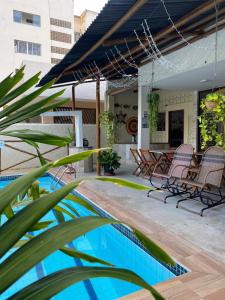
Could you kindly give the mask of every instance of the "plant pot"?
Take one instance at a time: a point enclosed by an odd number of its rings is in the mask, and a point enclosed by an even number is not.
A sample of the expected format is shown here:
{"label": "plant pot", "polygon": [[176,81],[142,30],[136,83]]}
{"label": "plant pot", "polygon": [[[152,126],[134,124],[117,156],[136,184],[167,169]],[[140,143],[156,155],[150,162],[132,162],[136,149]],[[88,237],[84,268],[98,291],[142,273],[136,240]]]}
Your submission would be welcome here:
{"label": "plant pot", "polygon": [[205,102],[205,105],[207,109],[211,111],[215,108],[216,108],[217,104],[218,105],[217,101],[211,101],[209,100]]}
{"label": "plant pot", "polygon": [[104,175],[109,176],[114,176],[115,175],[114,170],[109,166],[111,165],[104,165],[103,167],[104,171]]}

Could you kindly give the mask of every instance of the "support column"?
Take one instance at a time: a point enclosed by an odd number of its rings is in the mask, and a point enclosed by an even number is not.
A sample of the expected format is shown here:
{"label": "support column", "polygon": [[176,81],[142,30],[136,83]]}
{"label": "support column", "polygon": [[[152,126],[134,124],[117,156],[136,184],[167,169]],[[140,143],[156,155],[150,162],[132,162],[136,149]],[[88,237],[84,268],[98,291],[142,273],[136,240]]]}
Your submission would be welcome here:
{"label": "support column", "polygon": [[[76,106],[75,91],[75,87],[73,84],[72,89],[72,111],[75,111]],[[76,122],[75,117],[76,119],[75,115],[73,118],[72,116],[73,130],[73,134],[74,140],[73,145],[77,144],[75,142],[76,137],[75,132],[75,124]]]}
{"label": "support column", "polygon": [[[101,135],[100,126],[99,116],[100,112],[100,80],[97,80],[96,83],[96,148],[100,148],[101,146],[100,133]],[[97,159],[96,172],[98,176],[101,175],[101,170],[100,165],[98,161],[98,153],[97,155]]]}
{"label": "support column", "polygon": [[138,149],[142,148],[149,149],[150,143],[150,132],[148,118],[148,106],[147,99],[148,87],[143,86],[139,86],[138,89]]}

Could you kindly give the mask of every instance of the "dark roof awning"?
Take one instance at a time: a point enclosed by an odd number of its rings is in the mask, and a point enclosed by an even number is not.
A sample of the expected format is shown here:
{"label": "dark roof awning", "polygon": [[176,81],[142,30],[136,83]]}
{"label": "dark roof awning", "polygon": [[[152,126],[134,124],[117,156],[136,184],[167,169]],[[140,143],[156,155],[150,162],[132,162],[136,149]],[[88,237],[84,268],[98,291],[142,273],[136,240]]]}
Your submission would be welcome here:
{"label": "dark roof awning", "polygon": [[[151,49],[144,33],[142,24],[146,21],[155,40],[160,51],[165,54],[176,50],[186,45],[179,34],[176,30],[177,27],[182,35],[186,37],[191,43],[215,31],[215,1],[195,0],[122,0],[109,0],[108,2],[91,25],[60,63],[54,66],[42,79],[38,85],[42,85],[55,78],[57,79],[56,84],[61,84],[70,82],[72,84],[86,80],[95,80],[99,75],[109,80],[117,79],[129,75],[133,76],[138,72],[134,65],[138,65],[145,59],[150,59],[141,46],[134,31],[136,31],[141,41],[151,53]],[[224,20],[225,14],[225,1],[217,0],[218,16],[219,21]],[[221,22],[218,29],[225,28],[224,23]],[[121,57],[125,57],[130,64]],[[176,25],[174,29],[172,22]]]}

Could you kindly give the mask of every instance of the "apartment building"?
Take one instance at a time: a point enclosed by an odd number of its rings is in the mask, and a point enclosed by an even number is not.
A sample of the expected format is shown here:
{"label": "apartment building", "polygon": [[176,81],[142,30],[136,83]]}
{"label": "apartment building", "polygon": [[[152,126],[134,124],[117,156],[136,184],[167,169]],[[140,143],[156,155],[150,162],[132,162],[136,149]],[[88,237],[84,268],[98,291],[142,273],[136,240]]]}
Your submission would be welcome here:
{"label": "apartment building", "polygon": [[77,42],[80,37],[86,30],[94,20],[97,17],[98,13],[90,10],[85,9],[87,10],[82,11],[84,12],[79,16],[75,15],[74,18],[74,31],[75,29],[74,37],[74,41]]}
{"label": "apartment building", "polygon": [[0,79],[7,75],[21,66],[25,62],[36,62],[40,66],[43,64],[53,64],[58,62],[67,53],[74,43],[74,17],[73,13],[74,5],[74,0],[68,0],[7,0],[1,5],[0,14],[0,23],[2,29],[0,33],[1,41],[0,56],[1,54],[1,62]]}
{"label": "apartment building", "polygon": [[[0,51],[1,62],[0,75],[0,80],[23,65],[26,65],[25,80],[41,70],[43,75],[48,72],[51,67],[59,62],[83,33],[96,17],[98,13],[86,10],[79,16],[74,16],[74,0],[1,0],[2,4],[0,8],[0,24],[1,28],[0,35],[1,44]],[[77,105],[77,109],[90,109],[92,123],[95,115],[95,85],[91,84],[88,86],[79,86],[76,91]],[[64,94],[66,98],[71,97],[71,88],[67,88]],[[45,96],[53,91],[49,91],[44,94]],[[103,88],[102,99],[104,98],[104,90]]]}

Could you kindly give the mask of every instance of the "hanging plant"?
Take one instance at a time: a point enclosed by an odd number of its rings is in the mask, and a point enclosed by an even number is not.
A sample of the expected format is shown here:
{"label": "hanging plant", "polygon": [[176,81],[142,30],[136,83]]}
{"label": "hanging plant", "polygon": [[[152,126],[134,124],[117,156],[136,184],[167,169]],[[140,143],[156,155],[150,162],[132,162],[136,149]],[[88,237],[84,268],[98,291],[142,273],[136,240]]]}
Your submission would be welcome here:
{"label": "hanging plant", "polygon": [[202,106],[203,106],[210,111],[212,111],[216,108],[220,101],[223,97],[223,95],[217,92],[213,93],[211,93],[206,96],[202,101]]}
{"label": "hanging plant", "polygon": [[112,147],[113,145],[117,140],[116,132],[118,127],[118,126],[115,121],[115,117],[114,117],[113,113],[112,113],[108,111],[104,111],[99,115],[100,125],[105,130],[106,142],[107,147]]}
{"label": "hanging plant", "polygon": [[[204,149],[211,145],[216,145],[225,148],[225,95],[218,93],[214,93],[208,94],[201,102],[202,115],[198,118],[200,125],[199,124],[202,142],[201,143],[201,148]],[[211,105],[207,102],[212,102]]]}
{"label": "hanging plant", "polygon": [[159,101],[160,97],[159,94],[155,93],[150,93],[152,94],[148,94],[148,105],[149,127],[151,131],[152,131],[156,130],[157,126],[157,121],[158,111]]}

